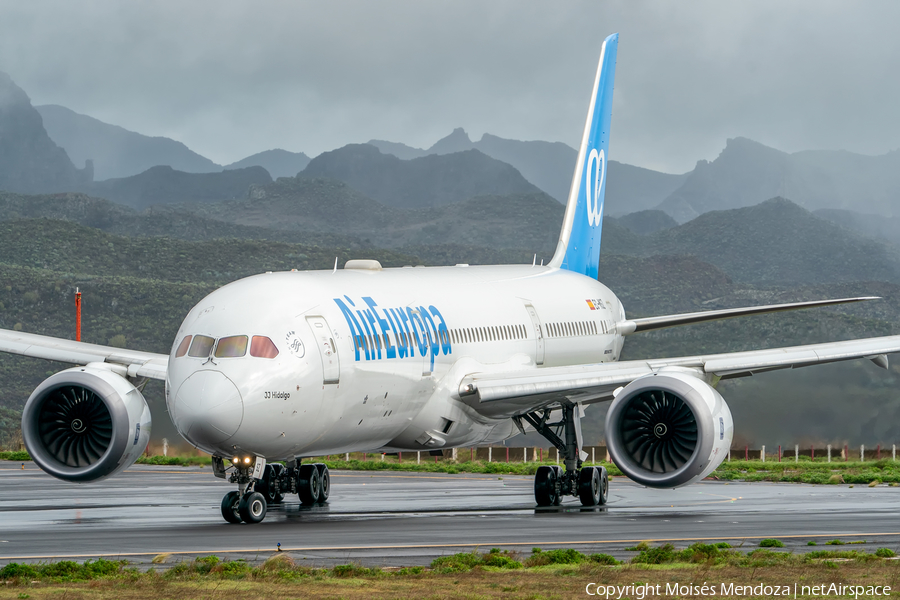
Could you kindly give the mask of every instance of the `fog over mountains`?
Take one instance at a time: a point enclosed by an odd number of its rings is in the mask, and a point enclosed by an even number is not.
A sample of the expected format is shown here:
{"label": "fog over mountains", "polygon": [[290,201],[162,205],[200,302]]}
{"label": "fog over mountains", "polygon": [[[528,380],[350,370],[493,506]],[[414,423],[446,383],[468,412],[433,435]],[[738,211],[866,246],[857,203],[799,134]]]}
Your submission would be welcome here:
{"label": "fog over mountains", "polygon": [[[386,265],[520,263],[549,259],[556,245],[577,151],[561,143],[509,140],[486,133],[476,142],[460,127],[425,150],[383,139],[348,145],[314,156],[277,149],[255,153],[230,165],[218,165],[174,140],[135,133],[59,106],[33,107],[26,93],[0,73],[0,327],[69,336],[68,304],[75,286],[86,291],[88,340],[102,344],[121,334],[135,348],[165,353],[185,311],[216,286],[263,270],[331,268],[335,258],[376,258]],[[795,315],[782,315],[676,329],[628,338],[625,359],[727,351],[898,333],[900,323],[900,151],[872,157],[842,152],[807,151],[788,154],[744,138],[733,138],[714,161],[700,161],[690,173],[669,174],[609,161],[600,278],[621,297],[629,315],[637,316],[870,293],[885,298],[881,302]],[[868,406],[881,403],[887,416],[900,414],[900,399],[884,381],[867,376],[866,366],[829,366],[837,376],[821,377],[815,369],[791,374],[791,378],[725,384],[743,439],[777,444],[770,421],[749,407],[759,402],[779,403],[789,385],[792,403],[814,412],[830,397],[833,415],[795,427],[792,433],[831,441],[837,430],[866,444],[900,437],[900,422],[858,414],[845,399],[851,394]],[[0,355],[0,407],[20,408],[31,389],[46,376],[46,364]],[[602,412],[585,429],[592,436],[602,435]],[[161,389],[149,388],[154,411],[163,406]]]}

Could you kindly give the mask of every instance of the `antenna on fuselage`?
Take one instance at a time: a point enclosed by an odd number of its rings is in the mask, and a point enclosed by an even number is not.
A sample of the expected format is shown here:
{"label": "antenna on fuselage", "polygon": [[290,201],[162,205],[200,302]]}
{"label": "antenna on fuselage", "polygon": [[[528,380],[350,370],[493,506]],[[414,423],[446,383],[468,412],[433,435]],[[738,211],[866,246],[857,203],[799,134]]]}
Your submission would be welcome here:
{"label": "antenna on fuselage", "polygon": [[333,273],[336,273],[338,264],[338,258],[336,255],[334,266]]}
{"label": "antenna on fuselage", "polygon": [[536,252],[534,255],[533,262],[532,266],[535,267],[536,265]]}

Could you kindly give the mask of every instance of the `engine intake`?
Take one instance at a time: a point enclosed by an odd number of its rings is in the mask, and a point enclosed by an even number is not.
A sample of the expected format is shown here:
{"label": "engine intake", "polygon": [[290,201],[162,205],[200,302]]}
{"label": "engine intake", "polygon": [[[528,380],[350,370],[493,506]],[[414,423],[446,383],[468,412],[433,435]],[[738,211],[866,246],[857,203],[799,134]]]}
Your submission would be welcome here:
{"label": "engine intake", "polygon": [[24,408],[22,418],[22,429],[25,445],[33,460],[46,472],[60,479],[76,482],[94,481],[111,475],[133,464],[143,451],[149,440],[151,425],[150,410],[141,393],[126,379],[105,368],[87,366],[68,369],[52,376],[40,384],[31,395]]}
{"label": "engine intake", "polygon": [[607,413],[606,426],[607,441],[612,459],[626,475],[637,482],[650,487],[670,488],[688,484],[703,478],[715,469],[726,458],[733,434],[733,423],[731,414],[724,400],[714,388],[692,375],[683,372],[663,370],[659,373],[637,379],[624,388],[617,396]]}

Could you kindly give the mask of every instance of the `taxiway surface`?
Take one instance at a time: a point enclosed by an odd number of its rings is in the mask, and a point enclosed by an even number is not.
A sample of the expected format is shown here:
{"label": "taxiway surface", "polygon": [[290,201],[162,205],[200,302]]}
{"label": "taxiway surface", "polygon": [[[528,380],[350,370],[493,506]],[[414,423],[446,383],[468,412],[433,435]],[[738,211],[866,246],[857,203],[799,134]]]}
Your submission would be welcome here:
{"label": "taxiway surface", "polygon": [[811,540],[822,542],[835,538],[900,549],[900,488],[880,487],[817,486],[794,484],[704,482],[675,490],[652,490],[618,477],[611,481],[609,503],[603,508],[585,509],[571,497],[559,507],[536,510],[532,497],[532,479],[526,476],[333,471],[331,499],[327,505],[313,508],[300,507],[295,497],[288,497],[284,505],[271,507],[264,523],[253,525],[229,525],[222,520],[219,507],[222,496],[234,486],[214,477],[209,468],[135,466],[118,476],[100,483],[75,485],[59,481],[43,473],[33,463],[0,463],[0,562],[119,556],[142,565],[161,552],[188,557],[207,554],[263,561],[278,545],[314,567],[349,562],[383,566],[428,564],[435,556],[494,547],[529,551],[533,547],[573,547],[587,553],[604,552],[623,558],[634,555],[624,548],[642,540],[670,541],[681,547],[699,540],[727,541],[734,545],[756,546],[760,538],[775,537],[800,550]]}

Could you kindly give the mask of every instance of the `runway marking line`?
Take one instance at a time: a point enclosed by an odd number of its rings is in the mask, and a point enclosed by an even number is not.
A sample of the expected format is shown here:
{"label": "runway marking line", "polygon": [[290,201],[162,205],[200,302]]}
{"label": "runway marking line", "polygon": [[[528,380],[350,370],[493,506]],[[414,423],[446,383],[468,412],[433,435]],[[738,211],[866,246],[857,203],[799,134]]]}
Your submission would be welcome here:
{"label": "runway marking line", "polygon": [[[389,550],[455,548],[518,546],[576,546],[649,542],[693,542],[697,541],[765,539],[771,537],[782,539],[841,537],[877,537],[900,536],[900,532],[894,533],[846,533],[744,536],[729,536],[686,538],[630,539],[583,541],[500,542],[496,541],[472,543],[396,545],[358,546],[332,546],[281,548],[282,552],[311,552],[361,550]],[[122,552],[114,553],[0,556],[0,560],[71,558],[143,556],[154,556],[160,554],[171,554],[178,555],[201,554],[256,553],[265,551],[275,553],[276,549],[266,550],[259,548],[249,549],[216,549],[181,551]]]}

